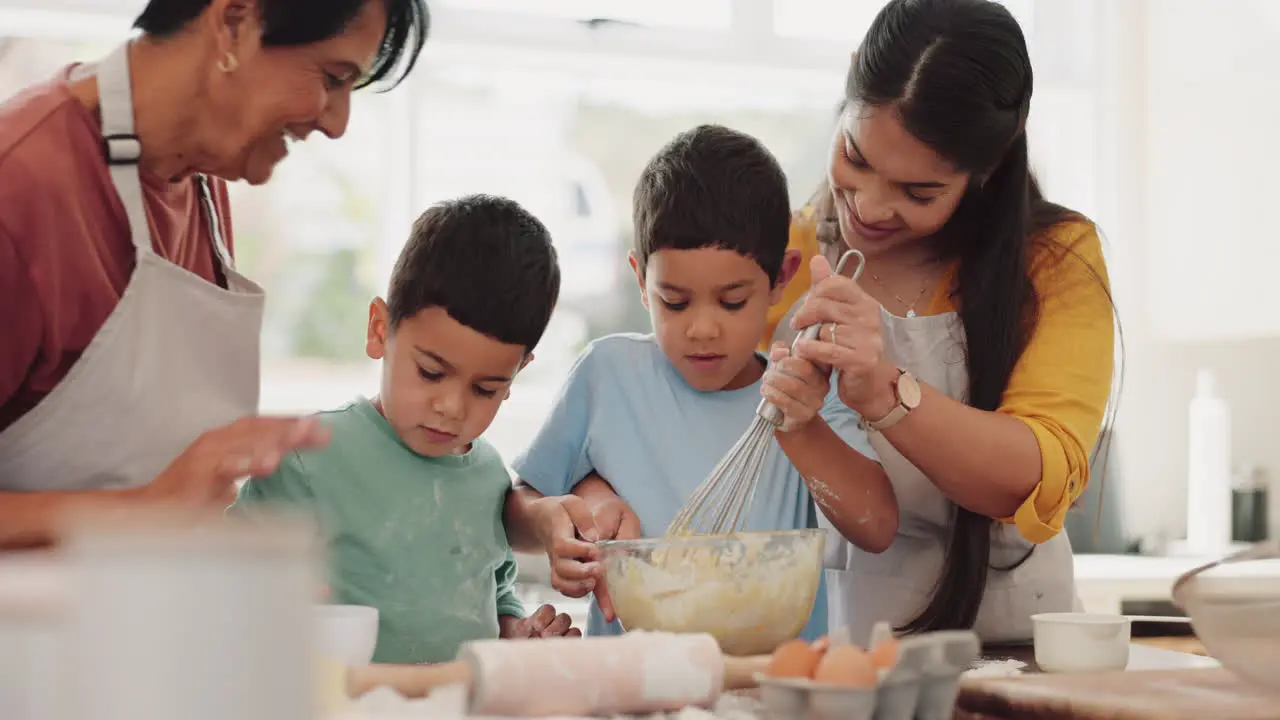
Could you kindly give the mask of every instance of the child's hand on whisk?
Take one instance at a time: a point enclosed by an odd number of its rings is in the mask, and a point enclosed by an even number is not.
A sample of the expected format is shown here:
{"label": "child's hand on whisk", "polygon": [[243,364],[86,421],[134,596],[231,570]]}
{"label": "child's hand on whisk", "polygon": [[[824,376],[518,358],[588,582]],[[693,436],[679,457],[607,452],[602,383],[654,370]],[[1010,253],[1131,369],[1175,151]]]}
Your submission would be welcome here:
{"label": "child's hand on whisk", "polygon": [[763,376],[762,395],[782,412],[783,423],[779,430],[783,432],[792,432],[806,426],[816,418],[823,406],[830,387],[827,372],[807,360],[793,356],[786,345],[780,343],[773,346],[770,355],[771,365]]}

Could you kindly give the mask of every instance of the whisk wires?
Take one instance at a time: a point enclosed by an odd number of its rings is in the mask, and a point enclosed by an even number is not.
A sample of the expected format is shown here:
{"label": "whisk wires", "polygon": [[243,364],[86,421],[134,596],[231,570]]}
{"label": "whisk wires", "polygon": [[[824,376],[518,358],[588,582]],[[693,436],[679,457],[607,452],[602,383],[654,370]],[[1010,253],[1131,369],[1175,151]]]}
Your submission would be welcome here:
{"label": "whisk wires", "polygon": [[749,519],[762,467],[770,446],[769,440],[774,426],[764,418],[757,415],[748,429],[716,466],[678,513],[668,528],[667,535],[694,535],[735,533],[744,530]]}
{"label": "whisk wires", "polygon": [[[667,529],[667,536],[732,534],[746,530],[765,458],[772,445],[772,433],[782,425],[784,419],[781,410],[766,400],[762,400],[750,427],[715,467],[677,514]],[[848,260],[856,259],[858,263],[851,278],[857,281],[865,264],[865,258],[860,251],[849,249],[840,259],[835,272],[842,275]],[[805,329],[792,345],[792,350],[800,340],[817,338],[822,326],[814,325]]]}

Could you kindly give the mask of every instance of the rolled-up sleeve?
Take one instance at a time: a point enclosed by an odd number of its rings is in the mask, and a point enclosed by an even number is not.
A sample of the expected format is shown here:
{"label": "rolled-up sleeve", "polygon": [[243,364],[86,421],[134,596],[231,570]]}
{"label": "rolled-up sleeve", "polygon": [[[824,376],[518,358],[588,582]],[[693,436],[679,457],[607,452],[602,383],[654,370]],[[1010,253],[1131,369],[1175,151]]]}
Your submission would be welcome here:
{"label": "rolled-up sleeve", "polygon": [[1033,254],[1032,279],[1040,301],[1036,327],[1012,375],[999,411],[1025,423],[1035,435],[1041,454],[1041,481],[1012,516],[1001,520],[1014,524],[1028,541],[1038,543],[1047,541],[1062,530],[1066,512],[1088,485],[1091,453],[1099,435],[1111,393],[1115,360],[1115,323],[1108,277],[1099,237],[1093,224],[1082,222],[1064,226]]}

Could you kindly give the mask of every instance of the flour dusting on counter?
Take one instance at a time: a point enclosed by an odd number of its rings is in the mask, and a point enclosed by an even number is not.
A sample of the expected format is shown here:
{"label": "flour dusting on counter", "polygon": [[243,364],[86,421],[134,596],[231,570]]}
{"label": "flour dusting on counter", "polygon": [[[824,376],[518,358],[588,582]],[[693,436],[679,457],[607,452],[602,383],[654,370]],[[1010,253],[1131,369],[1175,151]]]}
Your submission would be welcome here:
{"label": "flour dusting on counter", "polygon": [[[437,720],[514,720],[489,716],[472,716],[465,714],[466,690],[461,684],[437,689],[428,699],[408,700],[389,688],[379,688],[368,693],[345,708],[343,712],[329,716],[326,720],[418,720],[422,718]],[[762,720],[764,707],[756,700],[741,695],[723,694],[712,710],[691,707],[677,712],[627,716],[615,716],[608,720]],[[539,720],[596,720],[600,719],[561,716]]]}
{"label": "flour dusting on counter", "polygon": [[1004,677],[1020,675],[1027,666],[1024,662],[1014,659],[1006,659],[1002,660],[978,660],[972,668],[962,673],[962,678],[981,677]]}

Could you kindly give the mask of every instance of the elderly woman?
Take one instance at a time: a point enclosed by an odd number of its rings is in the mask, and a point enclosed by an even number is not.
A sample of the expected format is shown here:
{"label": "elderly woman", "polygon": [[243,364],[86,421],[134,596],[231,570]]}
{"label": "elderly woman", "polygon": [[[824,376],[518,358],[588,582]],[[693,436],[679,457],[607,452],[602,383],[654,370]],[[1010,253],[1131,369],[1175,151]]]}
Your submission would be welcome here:
{"label": "elderly woman", "polygon": [[0,105],[0,311],[0,549],[53,542],[55,521],[70,506],[157,500],[223,503],[243,476],[269,474],[286,452],[326,442],[322,430],[306,419],[257,417],[262,290],[234,269],[226,181],[264,183],[293,144],[318,131],[333,139],[344,135],[352,90],[381,81],[396,82],[413,67],[430,22],[424,0],[151,0],[134,24],[142,33],[92,66],[78,65]]}

